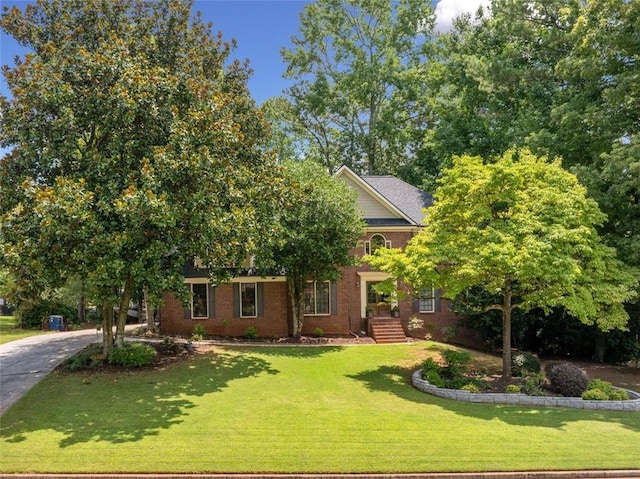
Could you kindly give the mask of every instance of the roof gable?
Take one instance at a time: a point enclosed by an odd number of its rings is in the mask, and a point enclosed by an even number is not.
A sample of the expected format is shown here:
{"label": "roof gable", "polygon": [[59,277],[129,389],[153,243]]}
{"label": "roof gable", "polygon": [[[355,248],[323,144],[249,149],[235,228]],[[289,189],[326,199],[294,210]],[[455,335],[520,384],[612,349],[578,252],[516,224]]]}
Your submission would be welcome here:
{"label": "roof gable", "polygon": [[369,225],[395,225],[418,226],[422,224],[425,214],[423,210],[432,204],[432,199],[431,195],[393,176],[366,176],[360,177],[347,167],[343,166],[336,172],[335,176],[344,180],[349,186],[358,192],[358,205],[363,212],[363,218]]}

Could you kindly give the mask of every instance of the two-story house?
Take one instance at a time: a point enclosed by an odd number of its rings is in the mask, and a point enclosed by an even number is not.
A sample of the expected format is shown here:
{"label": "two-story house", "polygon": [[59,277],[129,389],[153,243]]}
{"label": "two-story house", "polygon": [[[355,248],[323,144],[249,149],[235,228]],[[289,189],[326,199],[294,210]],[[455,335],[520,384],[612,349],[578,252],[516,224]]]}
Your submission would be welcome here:
{"label": "two-story house", "polygon": [[[411,292],[397,300],[379,294],[373,286],[389,277],[385,273],[372,269],[365,261],[358,266],[343,269],[341,279],[336,282],[308,282],[305,297],[305,315],[303,335],[311,335],[319,328],[326,335],[371,335],[379,342],[405,340],[405,333],[419,338],[429,334],[435,339],[449,339],[462,344],[477,344],[477,336],[458,325],[458,317],[449,309],[447,300],[440,298],[439,291],[429,288],[413,291],[401,284],[397,286]],[[161,329],[168,333],[190,335],[196,324],[201,324],[207,334],[217,336],[243,336],[250,326],[262,337],[284,337],[289,335],[291,319],[285,276],[260,277],[247,274],[215,287],[210,284],[205,270],[194,264],[185,271],[185,280],[193,294],[191,304],[187,308],[171,294],[166,295],[161,310]],[[353,253],[362,257],[382,247],[403,247],[422,227],[425,211],[432,203],[431,195],[393,176],[359,176],[346,167],[342,167],[335,175],[358,193],[357,201],[366,225],[365,235]],[[425,327],[413,330],[408,329],[412,316],[424,322]]]}

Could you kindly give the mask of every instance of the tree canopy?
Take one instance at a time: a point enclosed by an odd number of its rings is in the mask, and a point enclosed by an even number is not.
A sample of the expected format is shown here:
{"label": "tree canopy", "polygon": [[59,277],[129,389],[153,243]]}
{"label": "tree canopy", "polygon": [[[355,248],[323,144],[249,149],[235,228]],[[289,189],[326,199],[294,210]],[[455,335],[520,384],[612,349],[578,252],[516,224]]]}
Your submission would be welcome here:
{"label": "tree canopy", "polygon": [[575,176],[562,168],[559,161],[536,156],[527,150],[511,150],[494,160],[485,163],[480,157],[462,156],[453,158],[453,166],[445,171],[435,194],[435,204],[429,209],[425,227],[410,241],[405,250],[383,250],[368,261],[373,265],[417,287],[435,286],[444,288],[443,296],[452,299],[472,288],[502,298],[500,303],[486,305],[486,310],[497,309],[503,313],[503,375],[511,376],[511,312],[516,309],[563,307],[580,320],[596,325],[601,329],[624,328],[628,317],[622,304],[635,296],[637,272],[616,258],[615,249],[605,246],[596,229],[605,219],[594,200],[587,198],[585,188],[580,185]]}
{"label": "tree canopy", "polygon": [[[0,27],[31,51],[26,57],[2,69],[13,98],[1,98],[0,143],[12,149],[0,161],[0,200],[2,257],[27,295],[45,284],[56,286],[75,274],[84,277],[95,298],[103,304],[106,332],[110,331],[112,304],[120,304],[116,343],[121,342],[128,303],[135,289],[144,287],[157,298],[163,289],[181,290],[183,265],[199,255],[215,277],[227,277],[256,246],[257,239],[271,228],[271,202],[278,185],[272,160],[263,152],[267,129],[247,90],[248,68],[229,59],[234,49],[196,15],[192,16],[190,2],[129,0],[57,0],[4,11]],[[105,333],[105,348],[109,348],[110,335]]]}
{"label": "tree canopy", "polygon": [[426,2],[419,0],[402,0],[395,2],[380,0],[361,2],[350,0],[320,0],[306,6],[300,17],[300,36],[292,38],[293,48],[281,50],[287,67],[285,77],[295,81],[288,95],[294,107],[294,121],[308,131],[308,156],[317,160],[332,173],[341,165],[347,165],[356,171],[366,171],[370,174],[392,172],[407,161],[407,154],[412,154],[413,128],[421,119],[415,117],[416,89],[421,84],[413,78],[420,71],[428,50],[434,22],[432,7]]}
{"label": "tree canopy", "polygon": [[364,230],[364,225],[356,205],[356,193],[341,181],[329,175],[323,167],[313,162],[288,162],[284,164],[283,173],[287,187],[283,202],[274,219],[280,226],[280,235],[274,238],[266,252],[268,257],[266,262],[285,271],[293,316],[292,334],[295,338],[301,335],[304,317],[304,294],[307,281],[323,282],[338,279],[340,275],[339,268],[355,264],[355,258],[352,250],[356,245]]}

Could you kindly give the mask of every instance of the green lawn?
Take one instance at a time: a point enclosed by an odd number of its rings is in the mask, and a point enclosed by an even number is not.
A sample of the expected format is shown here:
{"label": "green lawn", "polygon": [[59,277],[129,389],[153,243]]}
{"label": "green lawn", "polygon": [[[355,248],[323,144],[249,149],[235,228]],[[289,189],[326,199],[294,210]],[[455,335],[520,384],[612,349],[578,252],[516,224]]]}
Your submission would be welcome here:
{"label": "green lawn", "polygon": [[47,331],[22,329],[17,327],[17,319],[13,316],[0,316],[0,344],[2,344],[27,337],[47,333]]}
{"label": "green lawn", "polygon": [[425,342],[405,345],[341,347],[219,347],[209,354],[168,366],[165,370],[122,374],[52,374],[2,417],[0,432],[0,472],[96,473],[101,472],[399,472],[637,468],[640,464],[640,414],[469,404],[443,400],[418,392],[408,384],[409,373],[422,358],[437,351],[438,344]]}

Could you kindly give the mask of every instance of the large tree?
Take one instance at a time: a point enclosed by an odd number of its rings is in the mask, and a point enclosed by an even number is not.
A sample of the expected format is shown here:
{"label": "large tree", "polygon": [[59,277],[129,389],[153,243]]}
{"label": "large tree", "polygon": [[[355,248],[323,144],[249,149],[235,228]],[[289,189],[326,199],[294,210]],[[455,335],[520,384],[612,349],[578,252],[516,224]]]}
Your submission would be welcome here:
{"label": "large tree", "polygon": [[633,297],[639,274],[616,258],[616,251],[603,243],[596,229],[605,219],[595,201],[586,197],[586,191],[574,176],[563,169],[559,160],[549,161],[544,157],[538,157],[526,150],[516,151],[512,150],[486,164],[480,157],[462,156],[453,159],[453,166],[445,171],[435,193],[436,203],[429,209],[426,227],[409,242],[404,252],[397,250],[384,251],[371,259],[370,263],[418,287],[432,284],[444,288],[444,297],[453,298],[472,288],[500,298],[499,302],[485,305],[485,310],[501,310],[503,321],[503,376],[511,376],[511,314],[514,309],[522,309],[563,307],[583,322],[597,325],[601,329],[624,328],[628,318],[622,304]]}
{"label": "large tree", "polygon": [[280,226],[280,234],[272,239],[272,245],[267,249],[268,257],[266,263],[283,270],[286,275],[292,313],[292,336],[297,337],[301,336],[304,318],[305,296],[305,287],[308,281],[315,281],[319,284],[340,278],[339,268],[355,264],[356,259],[352,252],[362,234],[364,225],[358,210],[354,191],[341,181],[329,175],[320,165],[310,161],[285,163],[283,170],[287,191],[280,209],[274,217]]}
{"label": "large tree", "polygon": [[26,57],[2,69],[13,98],[0,98],[2,109],[0,143],[11,150],[0,162],[0,200],[2,256],[26,294],[45,285],[56,286],[75,274],[81,276],[103,307],[106,351],[112,346],[112,307],[119,306],[115,343],[122,344],[127,307],[134,290],[144,288],[156,298],[164,288],[181,289],[183,265],[199,255],[214,276],[226,277],[252,251],[271,219],[269,198],[273,195],[273,168],[262,149],[266,129],[247,90],[248,69],[229,58],[234,48],[191,13],[191,2],[130,0],[54,0],[5,11],[0,22],[1,28],[30,50]]}
{"label": "large tree", "polygon": [[416,98],[414,73],[422,70],[430,45],[429,40],[433,32],[434,18],[430,4],[421,0],[400,0],[396,2],[385,0],[356,1],[352,0],[320,0],[306,6],[300,17],[300,36],[292,38],[293,47],[281,51],[287,66],[285,77],[294,80],[295,84],[288,93],[295,110],[297,122],[306,130],[319,160],[333,173],[343,163],[358,171],[365,171],[370,174],[394,171],[413,154],[411,141],[415,127],[424,120],[414,117]]}

